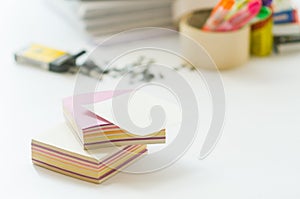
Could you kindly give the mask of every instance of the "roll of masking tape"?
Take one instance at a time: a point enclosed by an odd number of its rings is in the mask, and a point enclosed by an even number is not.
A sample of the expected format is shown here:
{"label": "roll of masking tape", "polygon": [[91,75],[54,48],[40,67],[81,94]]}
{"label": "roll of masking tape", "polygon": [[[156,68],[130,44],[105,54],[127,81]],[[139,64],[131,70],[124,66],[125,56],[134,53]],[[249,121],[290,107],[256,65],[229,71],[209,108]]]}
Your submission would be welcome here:
{"label": "roll of masking tape", "polygon": [[[247,26],[239,30],[227,32],[210,32],[201,30],[201,28],[210,14],[211,10],[201,10],[187,15],[183,17],[180,21],[179,27],[181,32],[192,39],[205,49],[219,70],[220,69],[228,69],[240,66],[244,64],[248,61],[250,54],[250,28],[251,27]],[[190,46],[183,43],[182,46],[184,54],[198,67],[204,68],[215,69],[215,67],[210,64],[207,64],[201,60],[201,57],[197,56],[197,49],[192,49],[196,46]]]}

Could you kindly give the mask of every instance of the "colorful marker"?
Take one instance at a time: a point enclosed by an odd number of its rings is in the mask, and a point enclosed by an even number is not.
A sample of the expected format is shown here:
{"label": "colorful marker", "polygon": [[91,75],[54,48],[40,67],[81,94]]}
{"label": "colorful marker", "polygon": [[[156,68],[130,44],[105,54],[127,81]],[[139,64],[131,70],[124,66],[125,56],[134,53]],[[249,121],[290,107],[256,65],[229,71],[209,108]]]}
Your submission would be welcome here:
{"label": "colorful marker", "polygon": [[221,0],[213,10],[210,16],[207,20],[204,26],[203,25],[203,30],[214,30],[224,21],[225,17],[228,13],[235,2],[234,0]]}
{"label": "colorful marker", "polygon": [[246,8],[250,0],[236,0],[235,4],[233,5],[231,9],[225,17],[225,20],[228,20],[229,19],[235,14],[239,11]]}
{"label": "colorful marker", "polygon": [[235,14],[228,20],[224,22],[219,26],[216,29],[216,31],[228,31],[235,30],[239,29],[245,25],[254,17],[258,14],[260,10],[262,5],[262,1],[260,0],[251,0],[246,8],[239,11]]}

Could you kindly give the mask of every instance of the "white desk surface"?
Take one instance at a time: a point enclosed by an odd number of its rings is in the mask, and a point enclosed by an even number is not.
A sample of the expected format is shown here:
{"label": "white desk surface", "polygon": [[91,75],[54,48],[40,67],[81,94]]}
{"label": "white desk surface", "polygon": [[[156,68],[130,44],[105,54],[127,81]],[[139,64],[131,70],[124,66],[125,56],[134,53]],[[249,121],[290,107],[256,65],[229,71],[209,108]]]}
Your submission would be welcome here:
{"label": "white desk surface", "polygon": [[35,135],[63,120],[61,109],[61,99],[72,94],[73,90],[75,77],[70,75],[61,75],[14,64],[12,52],[33,41],[73,51],[84,47],[85,41],[51,11],[45,8],[44,4],[37,0],[18,1],[12,0],[2,2],[0,9],[1,45],[0,53],[1,67],[0,102],[1,110],[0,115],[2,138],[0,154],[3,159],[0,165],[1,170],[0,191],[1,198],[61,198],[65,197],[76,198],[151,198],[200,198],[211,199],[215,198],[246,199],[261,198],[279,199],[284,198],[295,199],[300,197],[300,52],[264,58],[252,58],[250,62],[242,67],[222,73],[226,95],[227,105],[227,117],[222,138],[213,153],[206,159],[202,161],[197,159],[200,143],[196,141],[188,153],[174,165],[162,171],[145,175],[138,175],[120,174],[100,185],[91,184],[58,174],[32,165],[30,147],[31,138]]}

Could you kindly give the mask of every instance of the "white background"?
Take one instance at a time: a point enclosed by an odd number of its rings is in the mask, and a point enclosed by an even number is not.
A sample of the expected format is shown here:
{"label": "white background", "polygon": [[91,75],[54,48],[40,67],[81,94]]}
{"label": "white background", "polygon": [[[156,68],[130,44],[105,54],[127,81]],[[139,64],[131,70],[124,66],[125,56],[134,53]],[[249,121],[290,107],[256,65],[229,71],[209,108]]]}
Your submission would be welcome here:
{"label": "white background", "polygon": [[264,198],[277,199],[286,198],[300,198],[300,51],[288,54],[275,55],[265,58],[252,58],[248,64],[234,70],[222,72],[227,102],[227,116],[222,138],[213,153],[206,159],[202,161],[197,159],[201,145],[201,140],[197,139],[186,155],[174,165],[165,170],[145,175],[120,174],[100,185],[95,185],[58,174],[32,165],[31,161],[30,146],[31,138],[58,123],[63,121],[61,109],[61,98],[72,95],[76,76],[68,75],[61,75],[29,67],[16,65],[13,59],[13,52],[31,42],[37,42],[74,52],[84,47],[86,42],[73,28],[67,25],[64,21],[41,2],[36,0],[19,1],[15,0],[1,2],[0,13],[0,39],[1,81],[0,88],[1,92],[0,101],[1,140],[0,147],[1,163],[0,194],[2,198],[62,198],[66,197],[75,198],[158,198],[234,198]]}

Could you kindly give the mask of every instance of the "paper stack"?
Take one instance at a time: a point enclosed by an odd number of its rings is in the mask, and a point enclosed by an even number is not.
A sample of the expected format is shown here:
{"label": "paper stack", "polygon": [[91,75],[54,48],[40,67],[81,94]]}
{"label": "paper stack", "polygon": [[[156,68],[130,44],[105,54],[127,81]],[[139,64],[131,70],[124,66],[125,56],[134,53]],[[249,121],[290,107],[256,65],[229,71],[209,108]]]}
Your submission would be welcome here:
{"label": "paper stack", "polygon": [[[80,103],[80,105],[91,103],[95,103],[103,101],[110,99],[115,95],[113,91],[105,91],[107,92],[102,92],[89,95],[90,94],[78,96],[76,100],[72,97],[65,98],[63,101],[63,109],[66,121],[73,129],[77,134],[81,140],[85,149],[91,149],[96,148],[107,147],[113,145],[121,146],[135,144],[148,144],[165,143],[165,129],[161,129],[157,132],[152,133],[145,136],[135,135],[104,119],[100,117],[91,111],[81,106],[77,106],[73,103]],[[120,95],[125,93],[119,92]],[[73,107],[77,107],[76,111]]]}
{"label": "paper stack", "polygon": [[[69,176],[96,183],[100,183],[109,178],[134,162],[147,153],[146,144],[165,143],[165,128],[160,128],[163,126],[157,126],[154,128],[150,128],[151,133],[145,128],[140,128],[146,135],[134,134],[127,125],[121,125],[111,117],[113,100],[124,100],[130,95],[130,91],[124,90],[122,91],[103,91],[94,93],[77,95],[64,99],[63,102],[64,115],[66,116],[66,123],[61,124],[42,135],[36,138],[32,139],[32,159],[33,163],[40,166]],[[180,114],[178,107],[173,104],[154,96],[138,93],[128,105],[130,110],[130,115],[134,114],[133,121],[137,121],[138,125],[146,125],[149,121],[148,112],[155,105],[160,105],[166,112],[166,117],[172,121]],[[137,106],[132,107],[132,103]],[[157,121],[161,121],[158,117]]]}
{"label": "paper stack", "polygon": [[118,0],[111,1],[111,0],[81,0],[76,1],[60,0],[47,0],[48,3],[70,23],[75,27],[93,38],[97,38],[106,35],[117,33],[134,28],[149,27],[172,27],[172,4],[173,0],[158,0],[146,1],[132,0],[128,1]]}
{"label": "paper stack", "polygon": [[134,145],[123,147],[118,149],[114,147],[98,150],[93,150],[85,151],[80,143],[65,124],[61,124],[47,132],[38,138],[34,138],[31,145],[32,149],[32,159],[33,163],[42,167],[76,178],[95,183],[100,183],[114,175],[121,169],[129,165],[139,158],[147,152],[146,145]]}

